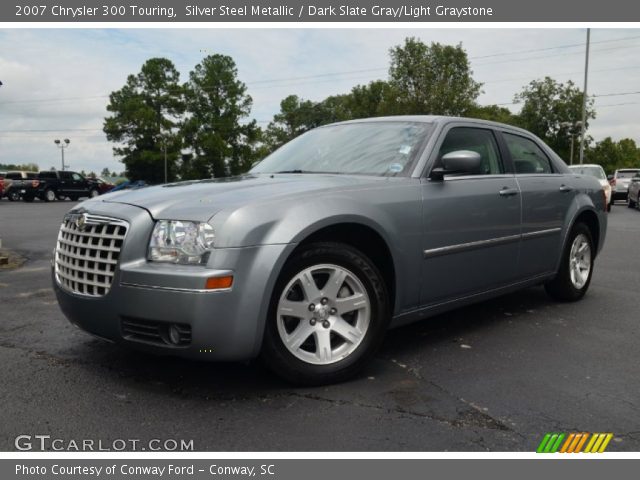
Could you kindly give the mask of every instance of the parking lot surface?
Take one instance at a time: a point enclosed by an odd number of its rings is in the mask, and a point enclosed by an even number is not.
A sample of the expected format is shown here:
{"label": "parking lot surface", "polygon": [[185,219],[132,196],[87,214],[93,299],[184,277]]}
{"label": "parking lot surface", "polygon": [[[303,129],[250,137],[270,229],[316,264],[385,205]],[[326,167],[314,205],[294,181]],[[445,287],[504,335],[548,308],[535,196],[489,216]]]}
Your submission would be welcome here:
{"label": "parking lot surface", "polygon": [[50,283],[50,257],[62,216],[74,203],[68,202],[11,203],[0,201],[0,235],[4,246],[27,258],[21,268],[0,273],[0,451],[15,450],[14,440],[17,435],[45,435],[80,442],[85,438],[107,443],[117,439],[192,439],[195,450],[237,451],[534,451],[546,432],[613,432],[615,436],[607,451],[640,451],[640,213],[618,203],[610,214],[608,235],[603,253],[597,259],[591,289],[581,302],[570,304],[554,303],[541,286],[455,311],[389,332],[384,347],[358,379],[342,384],[318,388],[294,388],[277,379],[257,362],[245,364],[214,364],[140,354],[91,337],[69,324],[58,308]]}

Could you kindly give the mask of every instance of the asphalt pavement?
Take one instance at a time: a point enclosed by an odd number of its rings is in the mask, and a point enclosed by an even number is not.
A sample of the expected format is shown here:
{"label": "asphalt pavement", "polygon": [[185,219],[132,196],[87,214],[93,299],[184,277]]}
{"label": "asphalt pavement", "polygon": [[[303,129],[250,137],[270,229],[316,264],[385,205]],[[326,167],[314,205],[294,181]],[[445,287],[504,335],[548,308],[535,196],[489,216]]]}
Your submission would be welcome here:
{"label": "asphalt pavement", "polygon": [[192,440],[197,451],[534,451],[546,432],[611,432],[615,434],[608,451],[640,451],[640,212],[617,203],[611,212],[605,248],[597,260],[590,290],[582,301],[570,304],[553,302],[539,286],[390,331],[381,351],[359,378],[342,384],[318,388],[294,388],[278,379],[257,362],[242,364],[215,364],[146,355],[96,339],[71,326],[60,312],[51,287],[50,258],[62,216],[74,203],[68,202],[11,203],[0,200],[0,235],[4,246],[21,254],[27,260],[20,269],[0,271],[0,451],[14,451],[17,435],[47,435],[67,441],[99,440],[108,445],[115,440],[181,439]]}

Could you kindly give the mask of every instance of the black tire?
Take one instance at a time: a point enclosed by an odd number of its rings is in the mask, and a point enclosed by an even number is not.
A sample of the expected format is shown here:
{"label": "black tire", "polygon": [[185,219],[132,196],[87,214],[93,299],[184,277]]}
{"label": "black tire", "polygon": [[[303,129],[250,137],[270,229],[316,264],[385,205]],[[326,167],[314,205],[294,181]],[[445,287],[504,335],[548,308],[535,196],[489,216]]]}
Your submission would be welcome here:
{"label": "black tire", "polygon": [[51,189],[46,189],[43,193],[41,198],[46,202],[56,201],[57,197],[56,193]]}
{"label": "black tire", "polygon": [[12,191],[7,195],[9,201],[19,201],[20,199],[20,195],[18,192]]}
{"label": "black tire", "polygon": [[[588,289],[592,278],[595,253],[592,236],[590,230],[584,223],[576,223],[573,227],[567,240],[562,256],[560,268],[555,278],[545,284],[545,288],[548,294],[555,299],[561,301],[571,302],[579,300],[585,295]],[[570,264],[570,256],[572,246],[575,240],[580,235],[584,235],[588,241],[590,252],[590,268],[587,281],[581,288],[577,288],[571,279]]]}
{"label": "black tire", "polygon": [[[330,242],[322,242],[304,246],[294,253],[285,265],[274,288],[266,322],[261,357],[270,369],[284,379],[298,385],[318,385],[341,382],[355,375],[365,366],[382,342],[390,320],[390,312],[387,288],[382,276],[373,262],[358,250],[346,244]],[[358,279],[365,288],[370,301],[370,315],[368,327],[362,339],[356,348],[344,358],[329,364],[319,365],[309,363],[295,356],[284,344],[278,332],[277,307],[284,290],[292,279],[304,269],[323,264],[331,264],[347,269]]]}
{"label": "black tire", "polygon": [[628,199],[627,204],[628,208],[635,208],[636,206],[636,202],[632,200],[631,196],[628,196]]}

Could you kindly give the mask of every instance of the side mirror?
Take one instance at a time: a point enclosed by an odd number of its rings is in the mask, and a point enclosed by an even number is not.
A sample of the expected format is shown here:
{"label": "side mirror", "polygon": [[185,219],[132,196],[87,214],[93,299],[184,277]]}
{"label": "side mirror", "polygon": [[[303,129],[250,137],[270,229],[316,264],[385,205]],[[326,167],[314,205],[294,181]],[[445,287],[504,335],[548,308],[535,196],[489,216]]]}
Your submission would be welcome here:
{"label": "side mirror", "polygon": [[612,174],[608,175],[607,176],[607,180],[610,181],[614,179],[614,175]]}
{"label": "side mirror", "polygon": [[476,152],[467,150],[458,150],[444,155],[441,160],[442,167],[432,169],[430,176],[431,179],[436,180],[442,180],[446,174],[461,174],[468,173],[470,174],[477,173],[480,168],[482,159],[480,155]]}

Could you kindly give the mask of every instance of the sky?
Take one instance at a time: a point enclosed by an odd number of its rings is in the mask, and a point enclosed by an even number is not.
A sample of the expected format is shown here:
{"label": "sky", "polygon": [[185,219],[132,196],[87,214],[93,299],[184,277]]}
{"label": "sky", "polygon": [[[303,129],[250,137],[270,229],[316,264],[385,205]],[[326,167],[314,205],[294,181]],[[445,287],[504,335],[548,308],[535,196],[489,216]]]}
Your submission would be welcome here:
{"label": "sky", "polygon": [[[69,138],[71,142],[65,153],[65,162],[71,170],[100,171],[104,168],[120,171],[125,169],[101,131],[109,93],[122,87],[128,75],[137,73],[146,59],[161,56],[172,60],[186,82],[190,70],[207,54],[219,53],[231,56],[236,61],[240,80],[246,83],[253,100],[252,116],[264,127],[278,111],[280,101],[291,93],[316,102],[330,95],[349,92],[354,85],[387,78],[390,49],[412,35],[427,43],[461,44],[468,54],[475,79],[484,84],[479,104],[502,104],[516,113],[520,106],[512,104],[514,95],[531,81],[548,75],[562,82],[572,80],[583,88],[586,29],[426,28],[414,29],[392,28],[329,29],[325,28],[195,29],[22,29],[0,29],[0,143],[0,163],[37,163],[42,170],[61,166],[60,152],[53,140]],[[637,111],[640,104],[640,29],[592,29],[588,92],[595,95],[597,117],[588,131],[598,141],[610,135],[614,140],[628,137],[640,144],[640,123]]]}

